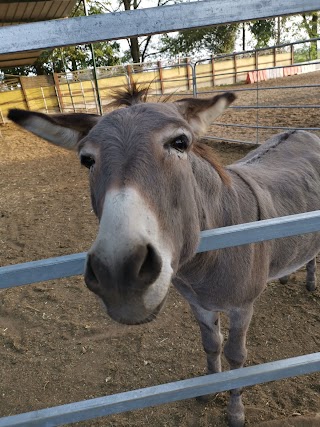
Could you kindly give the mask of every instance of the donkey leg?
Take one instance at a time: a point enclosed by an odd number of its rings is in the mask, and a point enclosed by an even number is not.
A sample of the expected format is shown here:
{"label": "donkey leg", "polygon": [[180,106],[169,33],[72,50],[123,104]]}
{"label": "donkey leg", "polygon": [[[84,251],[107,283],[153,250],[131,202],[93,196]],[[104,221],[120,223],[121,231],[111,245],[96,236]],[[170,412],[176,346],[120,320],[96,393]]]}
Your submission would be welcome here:
{"label": "donkey leg", "polygon": [[[229,336],[224,348],[224,353],[231,369],[236,369],[242,367],[246,360],[247,355],[246,342],[246,336],[253,312],[253,306],[251,305],[244,307],[231,310],[229,314],[230,324]],[[230,391],[230,397],[227,409],[228,423],[230,427],[243,427],[245,420],[244,408],[241,395],[242,389],[238,388]]]}
{"label": "donkey leg", "polygon": [[306,287],[308,291],[315,291],[316,289],[316,258],[313,259],[307,263],[306,267],[307,273],[306,283]]}
{"label": "donkey leg", "polygon": [[[201,333],[203,347],[206,353],[207,359],[207,373],[210,374],[214,373],[221,372],[221,354],[222,350],[223,336],[220,331],[220,313],[206,310],[197,306],[191,306],[193,312],[199,325]],[[205,402],[210,399],[210,395],[196,397],[197,400]]]}

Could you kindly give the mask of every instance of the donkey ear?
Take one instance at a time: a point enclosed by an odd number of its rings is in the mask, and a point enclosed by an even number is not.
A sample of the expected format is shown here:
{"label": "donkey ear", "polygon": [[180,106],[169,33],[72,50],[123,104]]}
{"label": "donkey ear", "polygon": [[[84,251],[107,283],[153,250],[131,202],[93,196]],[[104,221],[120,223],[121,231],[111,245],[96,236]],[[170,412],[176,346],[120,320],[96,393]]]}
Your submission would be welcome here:
{"label": "donkey ear", "polygon": [[176,103],[180,112],[188,122],[197,136],[199,136],[204,133],[212,122],[223,113],[223,112],[236,98],[235,94],[231,92],[227,92],[209,99],[187,98],[176,101]]}
{"label": "donkey ear", "polygon": [[65,149],[76,150],[78,142],[83,138],[98,121],[100,116],[92,114],[77,113],[71,114],[61,114],[49,115],[41,113],[17,109],[10,109],[9,111],[8,118],[25,129],[46,140]]}

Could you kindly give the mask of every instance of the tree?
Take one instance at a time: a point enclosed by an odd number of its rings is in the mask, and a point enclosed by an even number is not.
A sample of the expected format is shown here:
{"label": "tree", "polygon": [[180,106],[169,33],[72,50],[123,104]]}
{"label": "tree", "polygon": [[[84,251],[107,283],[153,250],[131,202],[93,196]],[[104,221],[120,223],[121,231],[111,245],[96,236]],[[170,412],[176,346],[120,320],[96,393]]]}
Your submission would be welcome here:
{"label": "tree", "polygon": [[[303,27],[307,32],[309,38],[317,38],[318,36],[318,30],[319,12],[312,12],[314,13],[306,14],[302,14],[302,23],[301,23]],[[317,59],[317,41],[312,41],[310,44],[310,59],[315,60],[313,59]]]}
{"label": "tree", "polygon": [[[4,70],[6,74],[24,75],[35,74],[39,75],[44,74],[51,74],[55,72],[74,71],[78,69],[84,69],[89,67],[93,67],[93,61],[89,45],[77,45],[62,48],[58,48],[51,50],[45,50],[39,57],[33,65],[22,67],[16,67]],[[119,52],[120,54],[120,45],[116,42],[100,42],[93,45],[96,58],[96,66],[105,66],[120,64]],[[88,1],[89,10],[89,14],[98,14],[104,11],[103,5],[94,0]],[[76,7],[71,15],[74,16],[85,16],[84,10],[80,7]]]}
{"label": "tree", "polygon": [[256,42],[256,48],[260,48],[268,46],[270,39],[275,38],[276,34],[276,21],[273,19],[268,19],[266,20],[256,20],[249,23],[249,28],[251,32],[255,38]]}
{"label": "tree", "polygon": [[[143,63],[148,55],[148,49],[153,36],[150,35],[146,37],[131,37],[127,39],[129,46],[129,51],[125,53],[122,59],[124,63],[130,60],[136,63]],[[107,6],[104,5],[105,11],[113,12],[122,10],[126,11],[135,10],[142,6],[142,0],[118,0],[118,5],[116,9],[111,9]],[[155,5],[149,4],[148,3],[148,7],[154,6],[157,7],[163,6],[169,3],[174,4],[185,0],[155,0]]]}
{"label": "tree", "polygon": [[233,51],[239,26],[237,22],[236,24],[231,24],[198,29],[179,32],[176,37],[169,37],[168,35],[164,35],[161,40],[162,44],[161,52],[166,52],[172,55],[180,55],[182,54],[186,56],[197,54],[202,50],[208,51],[212,54],[216,54],[229,53]]}

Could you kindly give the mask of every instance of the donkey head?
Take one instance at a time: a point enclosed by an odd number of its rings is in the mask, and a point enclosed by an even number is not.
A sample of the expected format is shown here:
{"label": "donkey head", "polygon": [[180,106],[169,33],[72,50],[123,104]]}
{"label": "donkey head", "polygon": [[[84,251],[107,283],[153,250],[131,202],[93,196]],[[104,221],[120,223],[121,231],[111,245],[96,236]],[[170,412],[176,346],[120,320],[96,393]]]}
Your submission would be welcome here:
{"label": "donkey head", "polygon": [[26,129],[52,143],[68,149],[77,151],[82,165],[88,168],[93,209],[100,223],[97,237],[88,253],[85,271],[85,281],[89,289],[101,297],[111,318],[124,324],[138,324],[152,320],[163,306],[172,278],[180,267],[194,256],[199,240],[200,224],[195,192],[195,180],[191,158],[202,154],[197,139],[207,127],[236,97],[230,92],[208,99],[184,99],[171,103],[147,103],[139,102],[145,91],[136,91],[130,94],[122,92],[117,104],[126,104],[128,108],[121,108],[101,117],[88,114],[66,114],[50,115],[20,110],[10,110],[9,118]]}

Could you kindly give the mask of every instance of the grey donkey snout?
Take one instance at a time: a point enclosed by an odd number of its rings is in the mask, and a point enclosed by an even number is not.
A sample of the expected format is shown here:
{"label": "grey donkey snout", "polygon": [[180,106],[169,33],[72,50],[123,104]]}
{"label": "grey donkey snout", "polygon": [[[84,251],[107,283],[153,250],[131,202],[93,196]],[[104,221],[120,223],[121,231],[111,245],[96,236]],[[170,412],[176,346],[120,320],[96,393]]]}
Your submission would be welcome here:
{"label": "grey donkey snout", "polygon": [[115,290],[123,292],[138,290],[143,290],[154,283],[160,274],[162,266],[162,260],[157,250],[150,243],[138,245],[120,259],[105,259],[98,254],[97,251],[93,251],[88,254],[85,272],[85,281],[89,289],[99,295],[109,291]]}

